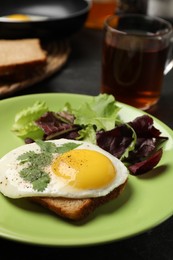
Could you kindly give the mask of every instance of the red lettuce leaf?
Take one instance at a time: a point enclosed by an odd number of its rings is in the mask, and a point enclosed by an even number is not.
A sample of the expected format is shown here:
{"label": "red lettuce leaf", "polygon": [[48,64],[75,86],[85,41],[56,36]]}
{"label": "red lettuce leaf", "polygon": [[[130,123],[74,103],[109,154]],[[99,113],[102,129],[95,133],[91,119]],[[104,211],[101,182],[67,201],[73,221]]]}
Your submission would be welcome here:
{"label": "red lettuce leaf", "polygon": [[143,161],[139,162],[128,167],[129,170],[132,175],[141,175],[153,169],[159,162],[161,158],[163,153],[163,149],[161,148],[153,154],[147,159]]}
{"label": "red lettuce leaf", "polygon": [[113,129],[109,131],[107,131],[97,132],[96,136],[97,140],[97,145],[101,147],[103,149],[107,151],[119,159],[120,159],[124,152],[132,142],[132,131],[124,124],[119,126],[118,126]]}
{"label": "red lettuce leaf", "polygon": [[74,124],[74,116],[66,112],[60,113],[51,112],[47,112],[37,120],[34,122],[44,131],[44,135],[43,139],[46,140],[61,138],[74,139],[76,139],[78,136],[78,132],[80,129],[80,127],[75,125]]}
{"label": "red lettuce leaf", "polygon": [[[128,123],[132,127],[136,134],[136,142],[135,146],[133,150],[129,152],[128,157],[122,159],[123,162],[128,165],[128,170],[129,168],[130,173],[139,175],[144,173],[150,170],[156,166],[159,162],[162,156],[162,149],[161,147],[162,143],[168,139],[167,137],[162,137],[160,131],[154,127],[153,123],[153,119],[147,115],[143,115]],[[123,155],[130,144],[133,138],[132,134],[133,134],[132,130],[126,124],[122,124],[109,131],[103,132],[97,132],[97,144],[103,149],[107,151],[115,156],[120,159],[122,155]]]}
{"label": "red lettuce leaf", "polygon": [[147,115],[143,115],[143,116],[136,117],[133,121],[129,122],[129,124],[135,131],[138,137],[149,138],[155,137],[159,137],[161,133],[160,130],[156,129],[153,124],[154,123],[152,117],[151,117]]}

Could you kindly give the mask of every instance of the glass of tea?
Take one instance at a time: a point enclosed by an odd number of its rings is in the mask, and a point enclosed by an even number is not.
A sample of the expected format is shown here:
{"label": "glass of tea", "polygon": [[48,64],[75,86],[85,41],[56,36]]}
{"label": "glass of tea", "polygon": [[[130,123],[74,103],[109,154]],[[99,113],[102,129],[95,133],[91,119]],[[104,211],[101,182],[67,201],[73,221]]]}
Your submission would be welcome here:
{"label": "glass of tea", "polygon": [[104,29],[103,45],[102,64],[102,79],[101,92],[104,93],[113,94],[116,100],[125,103],[143,110],[147,110],[152,106],[157,103],[160,97],[161,93],[164,76],[164,72],[168,63],[168,56],[171,44],[171,38],[173,35],[173,29],[171,23],[161,18],[140,14],[124,14],[120,15],[116,15],[110,16],[105,20]]}

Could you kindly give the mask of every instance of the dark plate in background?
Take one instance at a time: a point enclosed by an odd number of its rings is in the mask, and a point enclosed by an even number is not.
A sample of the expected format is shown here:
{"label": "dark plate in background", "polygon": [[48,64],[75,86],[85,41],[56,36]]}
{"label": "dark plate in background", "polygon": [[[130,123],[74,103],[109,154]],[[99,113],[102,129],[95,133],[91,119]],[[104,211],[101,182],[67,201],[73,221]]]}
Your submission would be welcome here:
{"label": "dark plate in background", "polygon": [[0,38],[11,38],[9,39],[18,38],[24,38],[35,37],[46,38],[51,37],[56,38],[60,38],[69,36],[75,33],[82,28],[86,20],[91,6],[90,1],[84,0],[21,0],[5,0],[0,8],[0,17],[9,15],[14,14],[20,14],[49,17],[48,19],[40,21],[27,21],[14,22],[4,21],[0,20]]}

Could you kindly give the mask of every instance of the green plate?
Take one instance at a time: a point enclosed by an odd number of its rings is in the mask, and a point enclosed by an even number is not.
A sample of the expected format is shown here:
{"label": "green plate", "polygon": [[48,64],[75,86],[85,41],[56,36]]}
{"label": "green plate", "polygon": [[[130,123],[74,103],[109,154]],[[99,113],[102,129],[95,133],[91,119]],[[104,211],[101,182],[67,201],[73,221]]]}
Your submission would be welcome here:
{"label": "green plate", "polygon": [[[163,135],[169,137],[169,141],[165,145],[163,156],[158,166],[153,170],[142,177],[129,176],[129,180],[125,190],[119,198],[100,207],[91,215],[87,221],[76,224],[61,219],[54,214],[38,205],[33,204],[26,199],[13,200],[0,195],[0,237],[22,242],[42,245],[61,246],[75,246],[90,245],[114,241],[133,236],[146,231],[158,225],[170,217],[173,213],[173,205],[172,201],[173,195],[173,131],[163,123],[154,118],[154,123],[156,127],[160,129]],[[76,107],[86,101],[91,99],[91,96],[75,94],[40,94],[15,97],[10,98],[0,101],[0,157],[14,148],[23,144],[23,141],[16,137],[10,130],[16,113],[22,109],[33,104],[37,100],[45,100],[51,109],[55,110],[61,107],[68,101]],[[118,103],[122,108],[120,111],[122,117],[126,122],[145,113],[144,112],[124,104]]]}

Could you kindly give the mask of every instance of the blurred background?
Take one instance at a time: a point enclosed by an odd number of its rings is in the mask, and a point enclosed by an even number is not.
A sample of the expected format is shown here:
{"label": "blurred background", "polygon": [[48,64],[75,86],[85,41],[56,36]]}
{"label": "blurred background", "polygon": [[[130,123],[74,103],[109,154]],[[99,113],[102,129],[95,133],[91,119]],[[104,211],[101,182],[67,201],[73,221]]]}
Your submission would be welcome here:
{"label": "blurred background", "polygon": [[158,16],[170,21],[173,23],[173,1],[171,0],[86,0],[92,3],[92,7],[87,20],[86,23],[86,27],[90,28],[101,29],[103,26],[104,21],[106,16],[113,13],[138,13],[147,14],[155,16]]}

